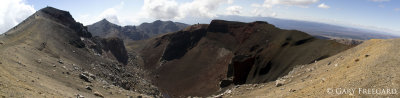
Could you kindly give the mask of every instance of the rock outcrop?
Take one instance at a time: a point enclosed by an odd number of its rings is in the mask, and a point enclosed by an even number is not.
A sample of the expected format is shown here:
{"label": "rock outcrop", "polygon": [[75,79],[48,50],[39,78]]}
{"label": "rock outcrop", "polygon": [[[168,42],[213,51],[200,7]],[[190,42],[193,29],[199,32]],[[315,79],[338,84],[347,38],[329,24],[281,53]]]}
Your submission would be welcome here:
{"label": "rock outcrop", "polygon": [[128,60],[128,55],[124,45],[123,40],[122,40],[118,38],[107,38],[108,39],[104,39],[102,42],[104,46],[103,48],[105,51],[109,51],[114,55],[116,59],[122,63],[127,64]]}

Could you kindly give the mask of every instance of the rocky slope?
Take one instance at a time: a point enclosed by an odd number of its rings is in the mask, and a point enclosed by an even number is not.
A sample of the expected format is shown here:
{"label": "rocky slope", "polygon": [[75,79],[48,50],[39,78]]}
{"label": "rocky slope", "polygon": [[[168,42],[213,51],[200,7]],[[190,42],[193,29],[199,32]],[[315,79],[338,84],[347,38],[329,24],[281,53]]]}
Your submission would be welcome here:
{"label": "rocky slope", "polygon": [[103,38],[116,37],[126,40],[143,40],[156,35],[165,33],[170,32],[174,32],[182,29],[188,26],[188,25],[182,23],[169,21],[162,21],[158,20],[153,22],[154,23],[142,23],[141,25],[137,26],[121,26],[114,24],[110,22],[105,19],[102,20],[91,25],[88,25],[88,31],[92,33],[94,36],[98,36]]}
{"label": "rocky slope", "polygon": [[79,96],[92,97],[115,97],[138,96],[159,96],[157,88],[151,85],[147,80],[142,78],[140,70],[134,66],[135,64],[127,54],[122,40],[115,38],[102,39],[93,37],[82,24],[76,22],[68,12],[60,10],[50,7],[46,7],[36,12],[17,26],[0,36],[0,72],[0,96],[5,97],[75,97]]}
{"label": "rocky slope", "polygon": [[323,96],[328,97],[399,97],[400,78],[396,76],[400,75],[399,71],[399,52],[397,52],[400,48],[399,39],[389,39],[385,40],[381,39],[371,39],[355,47],[333,56],[311,64],[300,65],[294,68],[290,73],[276,81],[263,84],[246,85],[238,86],[227,91],[223,94],[223,97],[258,97],[262,98],[277,97],[319,97]]}
{"label": "rocky slope", "polygon": [[165,95],[176,97],[191,96],[207,96],[223,89],[242,84],[255,83],[261,83],[273,81],[289,72],[294,65],[307,64],[329,57],[349,48],[350,47],[330,40],[325,40],[317,39],[300,31],[290,30],[283,30],[265,22],[258,22],[246,23],[218,20],[214,20],[208,25],[194,25],[181,31],[164,35],[160,37],[149,40],[147,44],[140,53],[144,61],[144,67],[151,73],[150,75],[157,86],[162,90]]}

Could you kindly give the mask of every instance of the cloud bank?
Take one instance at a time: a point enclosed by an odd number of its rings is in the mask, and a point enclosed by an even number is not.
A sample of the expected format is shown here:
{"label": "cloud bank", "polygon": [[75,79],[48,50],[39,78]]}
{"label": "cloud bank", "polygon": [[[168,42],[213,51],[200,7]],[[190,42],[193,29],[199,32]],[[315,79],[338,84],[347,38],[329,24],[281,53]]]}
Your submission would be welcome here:
{"label": "cloud bank", "polygon": [[331,7],[323,3],[321,4],[319,4],[318,7],[321,8],[327,9]]}
{"label": "cloud bank", "polygon": [[157,19],[167,20],[174,19],[181,19],[187,17],[201,18],[205,17],[209,18],[216,17],[216,14],[212,12],[214,12],[218,9],[220,5],[225,3],[228,4],[233,2],[233,0],[194,0],[191,2],[187,2],[179,4],[179,3],[174,0],[144,0],[144,5],[143,5],[141,13],[146,16],[149,17]]}
{"label": "cloud bank", "polygon": [[121,22],[120,22],[118,17],[119,11],[120,10],[123,8],[124,4],[124,2],[121,2],[120,4],[111,8],[109,8],[103,11],[98,17],[98,19],[106,19],[111,22],[117,24],[121,24]]}
{"label": "cloud bank", "polygon": [[[102,11],[102,13],[96,15],[90,14],[78,15],[77,21],[81,22],[85,25],[89,25],[95,22],[99,21],[104,18],[113,23],[121,25],[127,25],[138,24],[142,22],[148,22],[156,20],[173,20],[192,19],[209,18],[213,18],[217,17],[217,10],[224,4],[232,4],[235,0],[194,0],[187,2],[178,2],[174,0],[144,0],[143,5],[140,10],[136,13],[128,13],[123,9],[127,6],[122,1],[120,4]],[[242,8],[235,7],[229,9],[232,14],[237,14],[242,12],[238,10]]]}
{"label": "cloud bank", "polygon": [[151,17],[153,17],[157,19],[170,19],[175,18],[180,15],[179,11],[178,10],[178,3],[176,1],[172,0],[144,0],[144,4],[142,8],[142,12],[146,12],[145,14]]}
{"label": "cloud bank", "polygon": [[1,0],[0,3],[0,34],[4,33],[5,32],[11,28],[15,26],[28,17],[35,12],[35,10],[32,5],[28,5],[24,2],[21,0]]}
{"label": "cloud bank", "polygon": [[319,2],[319,0],[264,0],[263,7],[270,8],[274,6],[274,5],[278,5],[278,4],[282,5],[295,6],[299,6],[304,7],[311,4]]}
{"label": "cloud bank", "polygon": [[227,10],[226,14],[229,15],[239,15],[243,12],[241,10],[244,8],[240,6],[229,6],[231,7],[227,7],[226,10]]}

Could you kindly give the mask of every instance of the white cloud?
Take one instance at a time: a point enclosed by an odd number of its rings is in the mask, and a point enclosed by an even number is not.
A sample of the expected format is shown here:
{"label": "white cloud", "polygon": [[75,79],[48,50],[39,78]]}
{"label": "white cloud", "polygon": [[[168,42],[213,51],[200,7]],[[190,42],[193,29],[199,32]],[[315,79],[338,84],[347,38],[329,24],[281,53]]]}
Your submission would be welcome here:
{"label": "white cloud", "polygon": [[244,8],[240,6],[229,6],[231,7],[227,7],[226,10],[227,10],[226,14],[229,15],[239,15],[243,12],[241,10]]}
{"label": "white cloud", "polygon": [[278,15],[276,14],[278,13],[274,12],[272,13],[271,13],[270,17],[276,17]]}
{"label": "white cloud", "polygon": [[172,19],[177,17],[178,15],[179,17],[178,8],[178,3],[176,1],[172,0],[144,0],[144,4],[142,8],[143,12],[146,12],[147,15],[153,17],[157,19]]}
{"label": "white cloud", "polygon": [[110,8],[105,9],[105,10],[98,14],[92,15],[94,14],[90,14],[76,15],[79,16],[75,19],[78,21],[84,24],[85,25],[89,25],[99,21],[103,19],[107,19],[109,22],[120,25],[125,25],[135,23],[137,23],[137,17],[133,15],[129,15],[123,12],[123,11],[125,4],[124,2],[119,2],[121,3]]}
{"label": "white cloud", "polygon": [[225,4],[233,3],[233,0],[194,0],[191,2],[187,2],[179,4],[174,0],[145,0],[144,4],[142,8],[141,14],[145,16],[142,17],[149,17],[157,19],[166,20],[176,19],[178,20],[186,17],[201,18],[210,18],[215,17],[217,16],[215,12],[219,7],[222,4],[227,3]]}
{"label": "white cloud", "polygon": [[234,0],[228,0],[228,4],[233,4],[234,2]]}
{"label": "white cloud", "polygon": [[249,13],[251,14],[247,15],[243,15],[246,16],[250,16],[265,17],[276,17],[277,15],[277,13],[268,8],[262,7],[261,5],[255,4],[250,5],[255,8]]}
{"label": "white cloud", "polygon": [[391,0],[370,0],[368,1],[379,2],[387,2]]}
{"label": "white cloud", "polygon": [[185,3],[180,6],[180,12],[182,16],[179,18],[186,17],[203,18],[205,17],[210,18],[216,17],[217,16],[215,12],[219,7],[220,5],[224,3],[228,3],[227,0],[194,0],[193,2]]}
{"label": "white cloud", "polygon": [[21,0],[1,0],[0,3],[0,34],[5,32],[11,28],[15,26],[22,21],[31,15],[35,12],[35,10],[32,5],[29,5],[24,2]]}
{"label": "white cloud", "polygon": [[323,8],[326,9],[331,7],[323,3],[322,3],[318,5],[319,8]]}
{"label": "white cloud", "polygon": [[[290,6],[295,6],[303,8],[308,8],[309,5],[319,2],[321,0],[263,0],[265,1],[261,4],[256,4],[256,3],[249,5],[254,8],[250,11],[250,15],[247,16],[251,16],[268,17],[276,17],[279,15],[274,11],[273,11],[272,7],[280,5],[286,5],[286,8]],[[324,7],[330,7],[328,6],[324,4]]]}
{"label": "white cloud", "polygon": [[261,7],[261,5],[259,4],[251,4],[251,7]]}
{"label": "white cloud", "polygon": [[270,8],[274,6],[275,5],[281,4],[282,5],[295,6],[306,7],[308,5],[315,3],[316,3],[320,0],[264,0],[263,7]]}
{"label": "white cloud", "polygon": [[222,4],[226,4],[233,3],[234,0],[195,0],[188,2],[182,2],[178,3],[177,1],[173,0],[144,0],[144,3],[140,10],[136,13],[131,12],[123,10],[125,6],[123,2],[116,6],[109,8],[105,10],[101,13],[97,15],[90,14],[78,15],[77,21],[81,22],[85,25],[89,25],[98,21],[104,18],[113,23],[121,25],[126,25],[139,24],[142,22],[150,22],[155,19],[166,20],[170,20],[177,21],[185,19],[211,18],[217,17],[219,9]]}
{"label": "white cloud", "polygon": [[100,19],[104,19],[104,18],[111,22],[116,24],[120,24],[119,20],[118,19],[118,15],[117,17],[118,13],[118,10],[122,8],[123,4],[122,2],[121,4],[115,7],[111,8],[109,8],[104,11],[98,16]]}

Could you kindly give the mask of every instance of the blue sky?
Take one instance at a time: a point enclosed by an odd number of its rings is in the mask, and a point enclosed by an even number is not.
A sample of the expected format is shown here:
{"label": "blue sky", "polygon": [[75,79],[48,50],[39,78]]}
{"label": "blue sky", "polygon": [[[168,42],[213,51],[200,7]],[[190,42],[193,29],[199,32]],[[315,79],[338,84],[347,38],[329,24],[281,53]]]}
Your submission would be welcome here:
{"label": "blue sky", "polygon": [[222,15],[256,16],[271,17],[286,19],[302,20],[319,22],[347,26],[372,29],[381,31],[394,32],[400,35],[400,0],[11,0],[6,1],[0,1],[0,32],[5,32],[4,29],[11,28],[31,14],[35,11],[47,6],[50,6],[64,10],[69,11],[77,21],[87,25],[91,24],[105,18],[114,23],[122,25],[137,25],[143,22],[151,22],[155,20],[168,20],[184,22],[195,19],[212,19],[217,18]]}

